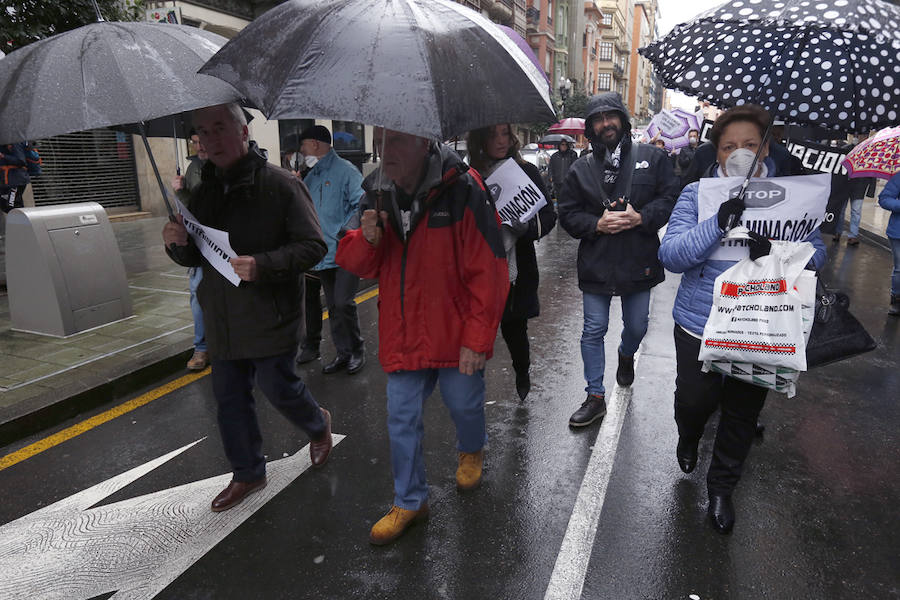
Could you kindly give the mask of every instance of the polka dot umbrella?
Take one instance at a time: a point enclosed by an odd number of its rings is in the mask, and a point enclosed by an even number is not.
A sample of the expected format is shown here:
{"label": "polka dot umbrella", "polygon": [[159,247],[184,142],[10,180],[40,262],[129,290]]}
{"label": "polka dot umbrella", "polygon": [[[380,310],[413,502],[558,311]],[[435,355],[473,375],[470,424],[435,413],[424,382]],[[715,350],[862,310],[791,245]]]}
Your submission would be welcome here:
{"label": "polka dot umbrella", "polygon": [[640,53],[653,63],[665,87],[676,89],[726,107],[753,102],[767,108],[774,118],[794,123],[860,133],[900,123],[900,7],[882,0],[732,0],[677,26],[665,37],[640,49]]}

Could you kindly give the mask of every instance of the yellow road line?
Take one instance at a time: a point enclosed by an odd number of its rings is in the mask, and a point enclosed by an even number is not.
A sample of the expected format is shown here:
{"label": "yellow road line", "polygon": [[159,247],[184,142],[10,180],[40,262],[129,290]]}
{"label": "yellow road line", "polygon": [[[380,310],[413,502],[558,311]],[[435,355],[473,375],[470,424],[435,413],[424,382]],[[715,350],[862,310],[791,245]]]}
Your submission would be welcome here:
{"label": "yellow road line", "polygon": [[[356,297],[355,300],[356,304],[360,304],[365,301],[370,299],[378,294],[378,287],[375,287],[370,290]],[[323,313],[323,320],[328,318],[328,312],[326,309]]]}
{"label": "yellow road line", "polygon": [[203,371],[196,373],[191,373],[106,411],[31,444],[21,449],[0,458],[0,470],[6,469],[35,455],[58,445],[102,424],[129,412],[208,375],[212,371],[208,368]]}
{"label": "yellow road line", "polygon": [[[171,382],[108,410],[22,448],[0,458],[0,471],[3,470],[88,431],[100,425],[125,414],[179,389],[210,374],[212,370],[208,368],[200,372],[185,375]],[[376,287],[354,298],[358,305],[378,295],[378,288]],[[323,319],[327,319],[327,311],[323,314]]]}

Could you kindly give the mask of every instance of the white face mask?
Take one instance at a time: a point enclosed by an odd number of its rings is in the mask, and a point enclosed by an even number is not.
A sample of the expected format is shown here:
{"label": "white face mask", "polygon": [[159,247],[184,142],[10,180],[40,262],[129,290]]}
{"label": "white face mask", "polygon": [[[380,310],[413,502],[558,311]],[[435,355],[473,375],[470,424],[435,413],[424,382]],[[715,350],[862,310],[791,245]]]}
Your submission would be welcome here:
{"label": "white face mask", "polygon": [[690,136],[689,139],[690,144],[697,144],[699,140],[696,136]]}
{"label": "white face mask", "polygon": [[307,167],[309,168],[313,168],[317,163],[319,159],[315,156],[312,155],[308,155],[304,157],[304,161]]}
{"label": "white face mask", "polygon": [[733,151],[728,157],[724,166],[725,174],[729,176],[746,177],[749,171],[755,157],[755,153],[745,148],[740,148]]}

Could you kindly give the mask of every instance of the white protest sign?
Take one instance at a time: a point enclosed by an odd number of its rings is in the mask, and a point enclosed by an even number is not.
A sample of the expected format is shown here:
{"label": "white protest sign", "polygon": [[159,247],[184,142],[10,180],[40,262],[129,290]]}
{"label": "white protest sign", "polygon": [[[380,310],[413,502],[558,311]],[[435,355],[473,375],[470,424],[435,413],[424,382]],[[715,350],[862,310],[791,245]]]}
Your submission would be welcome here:
{"label": "white protest sign", "polygon": [[510,224],[514,218],[524,223],[533,217],[547,202],[545,198],[538,187],[513,159],[507,159],[485,181],[487,187],[495,201],[496,208],[502,222]]}
{"label": "white protest sign", "polygon": [[[745,197],[745,208],[738,223],[770,239],[793,241],[802,241],[823,222],[830,189],[831,176],[827,174],[808,175],[771,178],[751,178]],[[743,181],[743,177],[714,177],[700,179],[698,194],[698,218],[701,222],[716,214],[720,205],[737,194]],[[714,260],[736,261],[748,257],[749,253],[745,240],[722,240],[719,247],[708,257]]]}
{"label": "white protest sign", "polygon": [[654,116],[653,121],[660,131],[665,137],[674,138],[678,137],[684,133],[685,127],[685,122],[666,110],[663,110]]}
{"label": "white protest sign", "polygon": [[230,258],[236,257],[237,253],[231,248],[229,239],[228,232],[201,225],[182,203],[176,199],[177,207],[183,218],[185,227],[204,257],[218,272],[235,286],[239,285],[241,280],[229,262]]}

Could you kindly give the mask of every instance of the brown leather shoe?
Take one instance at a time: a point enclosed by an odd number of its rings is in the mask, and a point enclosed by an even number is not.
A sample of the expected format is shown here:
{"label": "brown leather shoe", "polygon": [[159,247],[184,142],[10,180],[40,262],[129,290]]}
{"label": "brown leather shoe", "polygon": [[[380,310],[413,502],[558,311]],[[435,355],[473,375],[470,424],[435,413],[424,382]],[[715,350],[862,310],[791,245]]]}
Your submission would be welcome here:
{"label": "brown leather shoe", "polygon": [[310,441],[310,455],[313,467],[319,467],[325,464],[330,454],[333,445],[331,425],[331,415],[325,408],[320,408],[326,420],[326,429],[325,433],[321,435],[319,439]]}
{"label": "brown leather shoe", "polygon": [[428,505],[426,501],[418,510],[408,510],[393,505],[389,512],[372,527],[370,534],[370,543],[374,545],[385,545],[397,539],[410,527],[415,523],[427,520],[429,513]]}
{"label": "brown leather shoe", "polygon": [[268,481],[265,476],[258,480],[250,482],[240,482],[232,480],[226,488],[212,501],[211,508],[212,512],[221,512],[229,509],[243,501],[247,496],[256,491],[265,487]]}
{"label": "brown leather shoe", "polygon": [[195,350],[192,356],[187,363],[186,368],[191,371],[201,371],[206,368],[209,364],[208,352]]}

